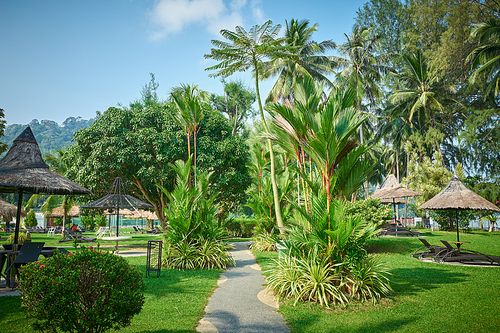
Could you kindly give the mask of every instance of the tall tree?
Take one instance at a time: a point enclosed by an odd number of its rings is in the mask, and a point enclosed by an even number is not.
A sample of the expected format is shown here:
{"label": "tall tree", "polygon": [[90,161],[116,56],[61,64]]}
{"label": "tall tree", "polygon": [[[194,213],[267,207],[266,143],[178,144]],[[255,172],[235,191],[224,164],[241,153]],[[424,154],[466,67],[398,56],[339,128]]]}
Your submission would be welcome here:
{"label": "tall tree", "polygon": [[[434,67],[430,65],[428,61],[424,56],[422,52],[418,51],[417,52],[403,55],[402,60],[402,69],[396,76],[400,89],[396,89],[392,91],[389,97],[389,101],[393,104],[392,113],[393,118],[401,117],[409,124],[417,129],[421,134],[427,132],[431,129],[439,131],[443,128],[442,123],[438,120],[442,119],[444,110],[443,103],[448,97],[446,89],[440,83]],[[434,145],[435,149],[439,152],[440,160],[444,163],[441,147],[440,135],[436,135]]]}
{"label": "tall tree", "polygon": [[[355,26],[350,35],[345,34],[346,42],[337,48],[343,58],[339,58],[339,67],[342,69],[338,75],[337,80],[341,83],[346,84],[352,87],[355,93],[355,104],[358,112],[363,112],[363,100],[367,100],[371,102],[379,101],[381,96],[379,85],[383,75],[389,71],[387,54],[376,54],[377,47],[380,40],[380,35],[375,34],[373,28],[359,27]],[[364,131],[362,125],[359,130],[361,144],[364,144]],[[365,193],[365,200],[368,196],[368,186],[366,182],[364,185]]]}
{"label": "tall tree", "polygon": [[306,77],[312,78],[317,81],[324,82],[331,87],[332,85],[328,77],[329,74],[333,74],[336,63],[331,56],[323,55],[327,50],[331,50],[335,48],[335,43],[330,40],[323,41],[319,43],[312,40],[312,34],[318,30],[317,23],[309,27],[309,20],[300,20],[292,19],[290,22],[286,21],[285,37],[283,41],[284,45],[293,48],[293,54],[286,57],[279,57],[267,62],[263,63],[263,76],[270,77],[278,76],[277,80],[267,97],[266,102],[282,100],[287,101],[293,100],[294,89],[298,80],[302,80]]}
{"label": "tall tree", "polygon": [[[75,133],[74,144],[67,150],[72,163],[68,176],[91,190],[97,197],[107,194],[114,178],[120,175],[126,183],[127,189],[131,194],[152,205],[163,227],[167,227],[163,209],[168,206],[168,197],[157,187],[157,183],[167,190],[172,190],[175,176],[168,164],[180,159],[187,160],[188,156],[185,134],[169,115],[176,108],[172,103],[149,107],[139,112],[124,108],[110,107],[91,126]],[[211,171],[210,190],[219,192],[218,200],[226,209],[232,209],[244,199],[245,191],[251,181],[245,166],[249,154],[243,139],[237,135],[232,136],[230,127],[223,115],[207,108],[205,115],[199,126],[198,168],[200,172]]]}
{"label": "tall tree", "polygon": [[197,150],[197,137],[199,129],[199,124],[204,117],[202,104],[208,102],[208,93],[199,89],[197,85],[180,84],[182,86],[173,88],[170,95],[171,99],[176,106],[175,111],[172,115],[175,122],[183,129],[187,136],[188,146],[188,153],[191,158],[191,146],[190,142],[192,134],[194,139],[194,156],[193,158],[194,164],[195,186],[196,184],[196,176],[197,168],[196,170],[197,162],[196,156]]}
{"label": "tall tree", "polygon": [[255,93],[247,89],[242,81],[225,82],[223,79],[224,89],[224,96],[211,95],[211,100],[213,107],[221,112],[226,114],[232,127],[232,134],[234,135],[243,125],[244,121],[248,118],[253,116],[254,112],[252,106],[256,99]]}
{"label": "tall tree", "polygon": [[[281,26],[279,25],[273,26],[273,22],[269,20],[262,25],[255,25],[247,32],[243,27],[237,26],[234,32],[224,29],[219,33],[229,41],[212,40],[213,47],[210,54],[206,54],[204,58],[213,59],[220,62],[215,65],[207,68],[204,70],[217,71],[215,74],[210,74],[211,77],[227,77],[239,71],[245,71],[252,68],[254,78],[258,104],[261,118],[265,131],[269,134],[269,128],[265,119],[259,87],[263,59],[273,59],[281,57],[288,57],[290,54],[290,48],[282,45],[283,39],[278,37]],[[268,145],[270,154],[271,170],[271,177],[277,224],[280,229],[284,227],[279,200],[279,194],[276,179],[276,164],[271,139],[268,139]]]}
{"label": "tall tree", "polygon": [[488,82],[485,93],[485,99],[492,90],[495,98],[498,96],[500,87],[500,19],[495,19],[493,18],[485,22],[478,24],[471,33],[473,37],[479,37],[479,46],[472,51],[468,58],[472,62],[472,66],[475,70],[471,77],[471,81],[474,82],[480,73],[486,73],[486,79]]}

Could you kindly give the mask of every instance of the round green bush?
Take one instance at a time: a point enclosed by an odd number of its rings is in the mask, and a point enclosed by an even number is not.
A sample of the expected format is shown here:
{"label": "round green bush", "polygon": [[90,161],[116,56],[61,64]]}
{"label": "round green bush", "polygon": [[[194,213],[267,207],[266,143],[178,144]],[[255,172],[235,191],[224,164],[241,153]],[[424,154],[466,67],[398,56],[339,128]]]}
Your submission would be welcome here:
{"label": "round green bush", "polygon": [[24,266],[21,270],[20,290],[22,294],[22,306],[28,315],[37,319],[33,325],[34,330],[57,332],[104,332],[111,329],[118,329],[130,325],[132,317],[140,312],[145,300],[142,292],[145,288],[141,274],[136,268],[131,268],[125,259],[108,252],[99,251],[91,247],[72,254],[66,254],[56,253],[51,257]]}

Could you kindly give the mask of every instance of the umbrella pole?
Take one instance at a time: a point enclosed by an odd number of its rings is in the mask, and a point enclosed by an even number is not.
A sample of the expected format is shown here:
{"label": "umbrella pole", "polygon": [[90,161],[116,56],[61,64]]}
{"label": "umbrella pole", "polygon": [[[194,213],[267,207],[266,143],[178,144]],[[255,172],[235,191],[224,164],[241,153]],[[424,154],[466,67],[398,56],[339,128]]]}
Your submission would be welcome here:
{"label": "umbrella pole", "polygon": [[456,219],[457,235],[457,242],[461,241],[459,239],[459,226],[458,213],[458,209],[456,209]]}
{"label": "umbrella pole", "polygon": [[19,190],[18,205],[16,215],[15,235],[14,236],[14,246],[13,250],[16,251],[17,251],[17,247],[19,238],[19,231],[21,216],[21,210],[23,194],[23,190],[21,189]]}
{"label": "umbrella pole", "polygon": [[393,201],[394,217],[395,226],[396,234],[396,238],[398,235],[398,224],[396,220],[396,208],[395,199],[393,196]]}

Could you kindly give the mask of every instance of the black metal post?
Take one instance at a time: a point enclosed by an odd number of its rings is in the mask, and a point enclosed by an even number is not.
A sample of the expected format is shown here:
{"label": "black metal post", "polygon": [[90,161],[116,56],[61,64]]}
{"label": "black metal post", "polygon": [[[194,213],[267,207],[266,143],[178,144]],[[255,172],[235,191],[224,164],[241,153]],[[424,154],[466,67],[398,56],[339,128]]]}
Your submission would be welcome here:
{"label": "black metal post", "polygon": [[21,189],[19,189],[18,205],[16,215],[15,233],[14,238],[14,246],[13,250],[16,251],[17,251],[17,247],[19,238],[19,228],[21,221],[21,210],[23,198],[23,190]]}

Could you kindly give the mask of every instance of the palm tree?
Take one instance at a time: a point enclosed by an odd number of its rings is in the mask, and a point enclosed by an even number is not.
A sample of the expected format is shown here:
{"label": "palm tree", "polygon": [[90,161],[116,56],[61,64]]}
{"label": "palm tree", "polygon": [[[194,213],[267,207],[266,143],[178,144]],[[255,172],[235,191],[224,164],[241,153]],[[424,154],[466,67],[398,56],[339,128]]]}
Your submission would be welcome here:
{"label": "palm tree", "polygon": [[[283,39],[278,37],[281,26],[279,25],[274,26],[270,20],[261,25],[255,25],[247,32],[244,28],[237,26],[234,32],[225,29],[221,30],[221,35],[229,41],[211,40],[213,47],[210,54],[206,54],[204,58],[213,59],[220,62],[215,65],[204,69],[218,71],[214,74],[210,74],[211,77],[227,77],[239,71],[245,71],[252,68],[254,78],[258,104],[261,118],[266,133],[269,133],[269,128],[265,119],[259,87],[263,59],[272,58],[286,57],[290,55],[291,48],[282,45]],[[275,159],[271,139],[267,139],[270,154],[271,170],[271,178],[276,216],[276,221],[281,232],[284,226],[280,207],[279,194],[276,179],[276,172]]]}
{"label": "palm tree", "polygon": [[484,99],[494,89],[494,98],[498,96],[500,85],[500,19],[491,18],[487,22],[481,23],[474,27],[471,33],[472,37],[479,37],[479,46],[470,53],[466,61],[472,62],[472,68],[476,70],[474,72],[470,78],[473,83],[476,80],[479,74],[486,73],[489,83],[486,89]]}
{"label": "palm tree", "polygon": [[[49,195],[48,197],[43,197],[45,196],[36,194],[31,196],[25,206],[26,209],[33,207],[44,198],[46,198],[41,207],[41,212],[51,212],[52,210],[60,205],[62,206],[63,220],[63,232],[64,234],[65,223],[69,212],[75,204],[75,200],[70,196]],[[52,171],[64,176],[70,167],[68,159],[66,157],[66,150],[58,149],[53,152],[44,155],[44,159],[47,163]]]}
{"label": "palm tree", "polygon": [[[389,96],[389,102],[394,105],[389,112],[393,119],[401,117],[412,127],[421,132],[439,126],[438,119],[444,109],[442,102],[447,98],[443,89],[440,85],[439,78],[434,70],[434,67],[430,65],[420,50],[415,53],[406,54],[402,56],[402,67],[400,72],[396,76],[400,89],[393,90]],[[439,140],[435,144],[441,158],[444,163]]]}
{"label": "palm tree", "polygon": [[[366,153],[368,148],[364,146],[358,147],[357,141],[353,139],[353,135],[367,118],[352,107],[355,97],[355,92],[351,89],[344,90],[337,87],[331,91],[327,101],[323,102],[321,98],[323,86],[315,82],[311,78],[306,78],[298,90],[293,111],[291,107],[274,103],[268,106],[269,110],[273,113],[276,125],[282,129],[296,145],[300,145],[313,161],[322,178],[322,186],[325,190],[328,210],[334,194],[337,197],[348,198],[366,178],[371,167],[361,160],[362,155]],[[280,135],[276,141],[287,150],[289,145],[288,139],[283,140]],[[297,122],[291,115],[296,111],[303,116],[302,121]],[[304,137],[298,138],[297,133],[303,132],[304,125],[308,129]]]}
{"label": "palm tree", "polygon": [[[355,104],[358,112],[362,112],[362,101],[367,98],[371,103],[380,100],[380,90],[378,85],[382,78],[382,75],[387,73],[390,69],[385,65],[388,59],[388,55],[375,55],[377,47],[380,42],[381,36],[373,33],[373,28],[355,27],[350,35],[345,34],[346,40],[344,44],[338,46],[337,49],[344,58],[337,58],[339,68],[342,69],[337,76],[337,81],[344,85],[348,85],[354,89],[355,95]],[[363,126],[359,130],[361,144],[364,144],[364,139]],[[365,198],[368,198],[368,187],[365,183]]]}
{"label": "palm tree", "polygon": [[202,103],[208,101],[208,93],[199,89],[197,85],[191,86],[187,84],[181,84],[181,86],[173,88],[170,96],[176,107],[176,111],[172,115],[173,120],[180,126],[187,135],[188,145],[188,154],[191,158],[191,144],[190,140],[192,133],[194,138],[194,159],[193,157],[194,164],[195,184],[196,186],[196,152],[197,144],[196,142],[199,129],[198,125],[204,117],[202,107]]}
{"label": "palm tree", "polygon": [[294,48],[294,52],[291,56],[276,58],[263,64],[263,75],[266,77],[272,77],[278,74],[278,78],[265,102],[275,102],[281,99],[285,101],[289,101],[293,99],[294,90],[298,81],[305,77],[309,77],[320,82],[324,82],[329,86],[333,86],[327,76],[329,74],[333,74],[336,63],[332,60],[333,57],[322,55],[328,50],[335,49],[335,43],[329,40],[318,43],[311,40],[313,34],[318,28],[317,23],[309,27],[309,20],[304,20],[300,21],[293,19],[289,22],[285,20],[286,26],[284,44]]}

